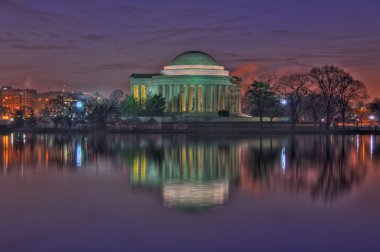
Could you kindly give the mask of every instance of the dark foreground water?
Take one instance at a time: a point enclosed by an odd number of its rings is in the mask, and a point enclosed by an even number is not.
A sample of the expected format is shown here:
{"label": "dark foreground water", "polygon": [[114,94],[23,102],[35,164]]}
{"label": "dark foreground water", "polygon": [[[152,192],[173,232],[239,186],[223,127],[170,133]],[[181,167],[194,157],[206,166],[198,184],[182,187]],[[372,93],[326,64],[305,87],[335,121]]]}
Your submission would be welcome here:
{"label": "dark foreground water", "polygon": [[250,137],[245,138],[227,137],[140,135],[83,135],[11,134],[0,137],[0,251],[134,251],[376,251],[380,251],[380,136],[362,135],[298,135]]}

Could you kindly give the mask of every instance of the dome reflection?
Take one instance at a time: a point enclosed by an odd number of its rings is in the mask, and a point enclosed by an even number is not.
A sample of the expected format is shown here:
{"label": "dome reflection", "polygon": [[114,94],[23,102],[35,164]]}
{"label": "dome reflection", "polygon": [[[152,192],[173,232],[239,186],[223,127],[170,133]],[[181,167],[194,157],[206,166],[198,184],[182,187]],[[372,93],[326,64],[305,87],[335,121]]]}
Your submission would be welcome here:
{"label": "dome reflection", "polygon": [[164,205],[170,207],[174,207],[190,209],[195,209],[206,208],[211,207],[217,205],[221,205],[225,202],[228,197],[229,189],[229,181],[212,181],[210,182],[195,182],[173,183],[165,183],[163,187],[163,195]]}
{"label": "dome reflection", "polygon": [[238,179],[240,162],[239,154],[240,148],[234,145],[225,146],[211,143],[196,144],[189,142],[178,145],[169,145],[164,147],[161,160],[155,160],[154,156],[151,151],[145,151],[138,153],[134,156],[130,174],[131,184],[135,186],[142,187],[155,188],[161,190],[164,203],[165,206],[184,208],[203,208],[223,204],[228,197],[229,183]]}

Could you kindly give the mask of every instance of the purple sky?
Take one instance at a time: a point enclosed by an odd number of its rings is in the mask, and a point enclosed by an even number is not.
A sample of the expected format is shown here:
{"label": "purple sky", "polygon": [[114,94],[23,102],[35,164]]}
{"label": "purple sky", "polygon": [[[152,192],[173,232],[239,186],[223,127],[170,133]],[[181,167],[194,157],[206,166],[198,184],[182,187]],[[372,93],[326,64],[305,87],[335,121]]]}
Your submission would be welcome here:
{"label": "purple sky", "polygon": [[201,50],[213,55],[220,63],[236,73],[248,76],[270,71],[280,74],[297,71],[308,71],[311,67],[326,64],[336,64],[348,70],[358,79],[365,81],[372,97],[380,94],[380,0],[374,0],[194,0],[188,1],[154,0],[0,0],[0,85],[11,85],[48,90],[61,90],[65,82],[69,90],[99,91],[108,94],[111,90],[119,88],[127,91],[128,77],[132,72],[145,73],[157,72],[174,57],[181,52],[191,50]]}

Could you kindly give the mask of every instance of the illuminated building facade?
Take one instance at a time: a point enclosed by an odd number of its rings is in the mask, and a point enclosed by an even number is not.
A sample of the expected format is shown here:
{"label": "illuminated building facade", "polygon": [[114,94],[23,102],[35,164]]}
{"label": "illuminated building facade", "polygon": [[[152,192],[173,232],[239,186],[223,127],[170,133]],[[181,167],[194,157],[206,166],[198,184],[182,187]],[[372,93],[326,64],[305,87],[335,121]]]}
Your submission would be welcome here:
{"label": "illuminated building facade", "polygon": [[40,115],[43,109],[47,107],[47,106],[51,100],[58,100],[58,104],[61,104],[61,106],[72,106],[78,101],[84,101],[97,98],[83,92],[66,92],[56,91],[39,93],[35,90],[29,89],[16,89],[9,86],[3,86],[0,90],[0,105],[1,109],[0,114],[0,119],[5,120],[10,120],[15,111],[21,109],[25,111],[29,111],[33,110],[36,115]]}
{"label": "illuminated building facade", "polygon": [[8,119],[12,113],[13,113],[17,110],[21,109],[25,110],[29,110],[33,109],[37,115],[43,108],[45,108],[50,99],[56,98],[60,95],[62,95],[62,92],[53,92],[39,93],[35,90],[29,89],[15,89],[9,86],[5,86],[0,89],[0,105],[4,108],[3,115],[2,114],[3,119]]}
{"label": "illuminated building facade", "polygon": [[28,89],[13,89],[13,88],[9,86],[5,86],[1,88],[0,92],[0,96],[1,106],[5,108],[9,109],[10,112],[14,112],[16,110],[23,108],[31,108],[34,106],[37,95],[37,91],[36,90]]}
{"label": "illuminated building facade", "polygon": [[131,92],[136,100],[144,101],[148,95],[160,94],[165,98],[166,112],[180,112],[190,116],[201,116],[216,115],[217,111],[226,110],[232,113],[239,113],[241,109],[240,100],[240,87],[233,83],[228,71],[224,69],[224,67],[217,63],[215,59],[209,55],[205,53],[197,51],[190,51],[181,54],[172,60],[170,64],[164,67],[160,74],[132,74],[129,79],[131,84]]}

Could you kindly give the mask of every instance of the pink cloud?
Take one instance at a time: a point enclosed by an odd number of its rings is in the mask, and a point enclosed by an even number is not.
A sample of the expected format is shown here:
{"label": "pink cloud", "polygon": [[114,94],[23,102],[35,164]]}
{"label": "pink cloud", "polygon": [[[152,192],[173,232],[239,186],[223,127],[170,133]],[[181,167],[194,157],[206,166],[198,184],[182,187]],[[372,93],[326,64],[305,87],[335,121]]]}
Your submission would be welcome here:
{"label": "pink cloud", "polygon": [[254,76],[256,76],[260,68],[258,64],[252,62],[240,66],[235,70],[231,72],[231,75],[240,77],[242,79],[242,83],[241,88],[242,86],[242,91],[243,93],[252,82],[254,80]]}

